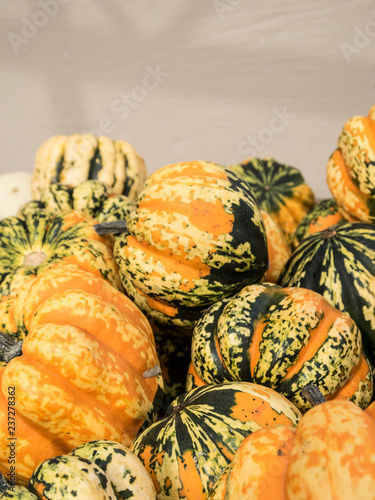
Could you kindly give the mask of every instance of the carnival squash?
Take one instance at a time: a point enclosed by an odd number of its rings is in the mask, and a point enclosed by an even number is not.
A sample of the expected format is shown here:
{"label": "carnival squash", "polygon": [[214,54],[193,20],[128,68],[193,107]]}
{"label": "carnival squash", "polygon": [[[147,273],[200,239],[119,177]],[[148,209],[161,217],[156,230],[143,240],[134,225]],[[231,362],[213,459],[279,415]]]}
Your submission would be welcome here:
{"label": "carnival squash", "polygon": [[301,220],[294,233],[291,244],[292,249],[297,248],[301,241],[308,236],[317,232],[322,231],[334,225],[346,222],[338,207],[336,200],[333,198],[329,198],[320,201],[308,212],[304,216]]}
{"label": "carnival squash", "polygon": [[[199,321],[194,330],[192,344],[192,363],[199,379],[208,384],[230,381],[246,381],[264,385],[282,394],[292,402],[303,412],[309,408],[308,403],[301,396],[301,389],[308,383],[315,384],[327,398],[349,398],[364,408],[370,404],[373,393],[372,368],[362,352],[362,341],[360,332],[353,320],[346,314],[333,307],[323,296],[311,290],[298,287],[282,287],[269,283],[246,286],[235,295],[218,302],[209,308]],[[187,382],[194,383],[195,377],[190,375]]]}
{"label": "carnival squash", "polygon": [[265,274],[262,279],[262,281],[277,283],[281,272],[287,261],[291,255],[291,250],[290,246],[287,242],[285,235],[278,223],[268,213],[263,210],[261,210],[266,232],[269,262],[269,266]]}
{"label": "carnival squash", "polygon": [[74,264],[82,268],[106,279],[118,289],[122,289],[121,281],[118,274],[118,269],[113,254],[113,242],[110,236],[99,236],[93,227],[96,222],[90,215],[73,210],[56,215],[46,210],[36,209],[27,212],[24,217],[11,216],[0,220],[0,297],[15,293],[21,284],[28,280],[30,276],[39,275],[54,264],[62,261]]}
{"label": "carnival squash", "polygon": [[301,415],[291,403],[274,391],[256,384],[228,382],[224,384],[203,386],[192,390],[175,399],[168,409],[165,418],[153,424],[136,437],[130,448],[141,460],[153,479],[158,499],[185,500],[205,500],[208,492],[223,471],[233,458],[234,454],[245,437],[259,428],[281,424],[296,425]]}
{"label": "carnival squash", "polygon": [[57,456],[44,461],[34,470],[29,482],[28,488],[10,483],[5,491],[0,495],[0,499],[38,499],[59,500],[63,499],[98,500],[156,500],[156,493],[151,479],[145,468],[136,455],[125,446],[110,440],[98,440],[88,442],[72,450],[69,454]]}
{"label": "carnival squash", "polygon": [[[6,331],[1,336],[2,341],[0,373],[0,470],[5,475],[9,470],[9,439],[15,439],[17,451],[17,481],[24,485],[38,463],[48,458],[68,452],[87,441],[98,439],[110,439],[128,446],[145,422],[154,422],[161,402],[163,383],[153,335],[149,322],[137,307],[126,296],[100,277],[71,265],[59,264],[48,271],[24,283],[17,294],[1,301],[1,322]],[[9,418],[9,403],[11,397],[14,402],[11,425]]]}
{"label": "carnival squash", "polygon": [[33,199],[38,200],[43,190],[53,183],[62,183],[73,187],[82,182],[89,179],[98,179],[109,185],[115,194],[122,194],[128,196],[131,200],[135,199],[143,184],[147,174],[144,161],[130,143],[118,140],[113,140],[104,136],[97,137],[91,134],[77,134],[70,135],[59,135],[53,136],[43,143],[37,151],[31,181],[31,191]]}
{"label": "carnival squash", "polygon": [[318,292],[336,308],[349,314],[360,330],[362,335],[364,348],[371,360],[375,360],[375,241],[375,225],[357,222],[348,222],[330,227],[323,231],[315,233],[302,241],[292,254],[281,273],[278,282],[280,286],[304,287]]}
{"label": "carnival squash", "polygon": [[208,497],[211,500],[299,500],[303,499],[316,500],[356,500],[375,500],[375,419],[350,401],[337,399],[319,404],[308,411],[300,420],[296,427],[282,425],[256,431],[243,440],[232,461],[212,489]]}
{"label": "carnival squash", "polygon": [[260,210],[249,186],[239,175],[220,165],[202,161],[192,161],[165,166],[150,175],[136,201],[136,206],[127,219],[124,232],[115,236],[114,254],[125,291],[145,314],[154,321],[189,328],[195,324],[202,310],[221,298],[233,294],[243,286],[260,280],[268,267],[267,243],[264,225]]}
{"label": "carnival squash", "polygon": [[375,223],[375,105],[370,108],[367,116],[356,115],[349,119],[344,125],[338,138],[337,147],[329,158],[327,165],[327,183],[330,190],[337,203],[339,208],[345,219],[353,221],[358,221],[369,223]]}
{"label": "carnival squash", "polygon": [[18,216],[22,217],[32,210],[45,209],[56,214],[71,210],[81,211],[86,213],[98,222],[102,222],[125,219],[130,212],[134,208],[134,204],[127,196],[113,193],[111,188],[104,182],[97,180],[86,180],[73,187],[60,183],[53,183],[42,191],[39,200],[31,200],[23,204],[19,207]]}
{"label": "carnival squash", "polygon": [[297,168],[277,161],[273,158],[250,158],[238,164],[232,165],[229,168],[242,176],[250,186],[261,208],[274,218],[284,232],[288,244],[290,244],[293,234],[301,219],[315,204],[315,196],[312,190],[306,183],[301,171]]}

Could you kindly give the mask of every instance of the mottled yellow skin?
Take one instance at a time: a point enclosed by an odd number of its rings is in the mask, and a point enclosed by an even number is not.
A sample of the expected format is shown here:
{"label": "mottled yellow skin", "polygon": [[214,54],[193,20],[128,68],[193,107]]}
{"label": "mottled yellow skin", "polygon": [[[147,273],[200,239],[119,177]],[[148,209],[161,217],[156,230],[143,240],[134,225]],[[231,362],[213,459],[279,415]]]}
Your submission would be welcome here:
{"label": "mottled yellow skin", "polygon": [[266,232],[269,261],[269,267],[264,276],[262,281],[270,282],[276,284],[283,268],[285,264],[291,255],[291,249],[286,239],[284,232],[274,218],[265,211],[261,210]]}
{"label": "mottled yellow skin", "polygon": [[[74,134],[72,135],[59,135],[51,137],[40,146],[36,154],[31,183],[32,196],[34,200],[40,199],[42,191],[54,182],[60,182],[71,186],[75,186],[89,178],[92,161],[98,151],[100,155],[100,163],[98,167],[97,178],[112,187],[114,194],[126,194],[131,200],[135,199],[147,176],[146,167],[144,161],[130,143],[123,141],[116,141],[104,136],[97,137],[91,134]],[[63,157],[63,164],[59,164]]]}

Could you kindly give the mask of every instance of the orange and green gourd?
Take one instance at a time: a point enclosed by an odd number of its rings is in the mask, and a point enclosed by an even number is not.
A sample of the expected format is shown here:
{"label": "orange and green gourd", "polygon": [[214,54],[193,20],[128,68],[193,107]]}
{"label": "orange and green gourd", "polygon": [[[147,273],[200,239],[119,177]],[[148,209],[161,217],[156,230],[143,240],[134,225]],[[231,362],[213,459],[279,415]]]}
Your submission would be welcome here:
{"label": "orange and green gourd", "polygon": [[127,447],[116,442],[108,440],[97,440],[88,442],[72,450],[69,454],[56,456],[42,462],[33,472],[27,486],[14,485],[10,482],[4,486],[4,492],[0,495],[0,499],[27,500],[45,499],[50,500],[73,499],[88,500],[156,500],[156,495],[152,480],[138,457]]}
{"label": "orange and green gourd", "polygon": [[237,164],[228,167],[242,176],[250,186],[261,208],[274,218],[284,232],[288,244],[290,244],[293,234],[302,218],[315,204],[315,196],[313,191],[306,183],[301,171],[297,168],[277,161],[273,158],[265,158],[263,159],[254,157]]}
{"label": "orange and green gourd", "polygon": [[16,442],[17,480],[20,484],[26,484],[36,466],[43,460],[69,452],[74,448],[88,441],[100,439],[112,440],[128,446],[144,424],[155,420],[161,403],[163,382],[151,327],[143,313],[123,294],[102,278],[70,265],[60,264],[37,277],[31,278],[13,295],[0,302],[1,335],[0,392],[0,471],[6,476],[9,471],[9,401],[12,396],[15,406],[13,431]]}
{"label": "orange and green gourd", "polygon": [[348,222],[344,218],[339,209],[336,201],[333,197],[328,199],[322,200],[315,205],[302,219],[297,227],[292,239],[291,246],[293,250],[299,245],[301,241],[312,234],[326,229],[334,225]]}
{"label": "orange and green gourd", "polygon": [[373,393],[373,376],[371,366],[362,351],[362,340],[360,332],[353,320],[347,315],[336,309],[321,295],[311,290],[298,287],[282,287],[269,283],[246,286],[235,295],[217,302],[200,319],[193,332],[192,349],[192,366],[187,377],[187,390],[197,383],[213,384],[228,381],[245,381],[264,385],[282,394],[303,412],[309,409],[308,403],[301,395],[301,389],[308,383],[315,384],[326,398],[349,398],[364,409],[370,404]]}
{"label": "orange and green gourd", "polygon": [[142,461],[153,480],[158,499],[185,500],[205,500],[210,489],[233,458],[236,451],[245,437],[258,429],[279,425],[288,425],[295,426],[302,415],[294,405],[274,391],[265,387],[245,382],[240,383],[230,382],[223,384],[202,386],[186,393],[175,399],[167,410],[165,418],[151,425],[136,437],[130,448]]}
{"label": "orange and green gourd", "polygon": [[232,461],[213,487],[208,496],[208,500],[298,500],[302,499],[317,500],[334,500],[375,499],[375,417],[348,400],[336,399],[316,405],[303,415],[296,427],[282,425],[259,430],[249,435],[243,440]]}
{"label": "orange and green gourd", "polygon": [[127,218],[124,232],[115,236],[114,254],[125,291],[148,317],[156,322],[190,328],[195,324],[203,310],[220,298],[233,294],[246,284],[257,282],[261,279],[268,267],[266,232],[260,210],[249,186],[239,175],[220,165],[202,161],[192,161],[165,166],[149,176],[136,202],[136,207]]}
{"label": "orange and green gourd", "polygon": [[375,223],[375,105],[370,108],[367,116],[356,115],[346,121],[338,138],[337,147],[329,158],[327,165],[327,183],[330,190],[337,203],[339,208],[345,219],[353,221],[359,221],[369,223]]}
{"label": "orange and green gourd", "polygon": [[73,187],[84,181],[91,179],[97,179],[104,182],[112,188],[113,193],[127,196],[130,200],[134,200],[142,187],[147,175],[146,167],[143,159],[129,142],[118,140],[113,140],[105,136],[95,136],[91,134],[77,134],[68,135],[57,135],[51,137],[41,145],[37,151],[31,181],[31,192],[33,200],[39,200],[42,192],[50,185],[56,183],[66,184]]}
{"label": "orange and green gourd", "polygon": [[280,275],[278,283],[281,287],[287,286],[308,288],[322,295],[336,308],[350,315],[360,330],[362,335],[364,349],[372,362],[375,360],[375,254],[375,224],[356,222],[347,222],[332,226],[326,230],[315,233],[304,239],[294,251],[285,266]]}
{"label": "orange and green gourd", "polygon": [[114,194],[111,188],[103,182],[98,180],[86,180],[73,187],[60,183],[56,183],[52,184],[43,190],[39,200],[32,200],[24,204],[20,207],[17,215],[21,217],[25,216],[30,211],[42,209],[58,214],[66,211],[73,210],[85,212],[98,222],[104,222],[125,219],[130,212],[134,209],[134,204],[127,196],[119,194]]}
{"label": "orange and green gourd", "polygon": [[38,209],[31,209],[21,217],[10,216],[0,220],[0,297],[15,293],[21,285],[31,277],[42,273],[56,263],[63,262],[75,265],[107,280],[118,289],[123,289],[113,253],[113,236],[99,236],[93,227],[97,223],[90,215],[73,210],[55,215],[48,210]]}

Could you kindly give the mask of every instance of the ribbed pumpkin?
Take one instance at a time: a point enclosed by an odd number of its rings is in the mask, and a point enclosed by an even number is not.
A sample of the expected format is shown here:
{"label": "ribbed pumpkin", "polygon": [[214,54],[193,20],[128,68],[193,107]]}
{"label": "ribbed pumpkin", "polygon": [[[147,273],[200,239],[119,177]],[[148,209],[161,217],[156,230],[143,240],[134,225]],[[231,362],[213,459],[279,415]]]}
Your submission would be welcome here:
{"label": "ribbed pumpkin", "polygon": [[81,211],[87,213],[97,221],[102,222],[125,219],[130,212],[134,208],[134,204],[127,196],[118,194],[113,194],[112,189],[104,182],[97,180],[86,180],[73,187],[60,183],[52,184],[42,191],[40,200],[32,200],[20,206],[18,216],[20,217],[24,216],[30,211],[37,209],[45,209],[57,214],[71,210]]}
{"label": "ribbed pumpkin", "polygon": [[118,269],[113,254],[113,241],[111,237],[98,235],[92,226],[97,222],[90,216],[82,212],[70,211],[55,215],[46,210],[37,209],[31,210],[22,217],[11,216],[0,220],[0,296],[6,296],[17,291],[20,285],[30,277],[42,273],[52,265],[62,261],[76,265],[106,279],[118,289],[122,289],[121,281],[118,274]]}
{"label": "ribbed pumpkin", "polygon": [[261,210],[266,232],[269,261],[269,267],[262,279],[262,281],[277,283],[280,274],[287,261],[291,255],[291,249],[286,240],[284,233],[277,222],[265,211]]}
{"label": "ribbed pumpkin", "polygon": [[368,223],[375,223],[375,104],[370,109],[367,117],[358,115],[351,118],[345,123],[338,138],[337,147],[329,159],[327,166],[327,184],[344,217],[349,220],[356,220]]}
{"label": "ribbed pumpkin", "polygon": [[249,186],[239,175],[220,165],[202,161],[191,161],[165,166],[149,176],[136,202],[136,207],[126,220],[126,231],[116,236],[114,252],[125,291],[148,317],[158,323],[167,323],[188,328],[195,324],[202,310],[224,296],[230,295],[246,284],[257,282],[261,279],[268,267],[267,243],[264,225],[260,210]]}
{"label": "ribbed pumpkin", "polygon": [[[162,397],[162,379],[151,326],[139,309],[123,294],[103,279],[74,266],[61,264],[37,277],[31,278],[19,289],[18,293],[0,303],[3,348],[0,369],[0,469],[3,474],[9,471],[9,438],[16,437],[17,481],[24,485],[39,462],[54,456],[67,453],[77,446],[91,440],[100,439],[114,440],[128,446],[144,423],[155,420]],[[11,430],[8,409],[11,394],[15,403],[14,425]]]}
{"label": "ribbed pumpkin", "polygon": [[324,230],[334,225],[347,222],[339,210],[336,200],[332,198],[322,200],[315,205],[301,220],[295,231],[291,244],[292,249],[295,249],[303,239],[314,233]]}
{"label": "ribbed pumpkin", "polygon": [[299,411],[287,400],[268,388],[248,383],[231,383],[217,385],[208,385],[194,389],[175,399],[167,411],[166,417],[160,421],[153,424],[136,437],[130,448],[141,460],[153,479],[158,499],[185,500],[205,500],[208,492],[223,471],[233,458],[234,454],[245,437],[259,428],[281,424],[296,425],[300,417]]}
{"label": "ribbed pumpkin", "polygon": [[[306,411],[309,407],[305,399],[301,397],[301,389],[308,383],[315,384],[327,398],[349,398],[364,408],[370,404],[373,391],[372,370],[362,353],[361,335],[352,318],[331,306],[323,296],[308,289],[293,287],[282,288],[274,284],[266,283],[247,286],[235,295],[216,303],[200,319],[193,332],[192,351],[192,362],[199,379],[208,384],[229,381],[245,381],[261,384],[279,392],[290,400],[302,411]],[[187,380],[194,383],[192,374]]]}
{"label": "ribbed pumpkin", "polygon": [[348,223],[333,226],[323,231],[313,234],[301,242],[285,266],[279,278],[279,285],[308,288],[322,294],[334,307],[349,314],[358,326],[362,334],[364,347],[370,357],[375,359],[375,241],[375,225],[363,223],[347,222]]}
{"label": "ribbed pumpkin", "polygon": [[249,158],[241,163],[230,166],[229,168],[241,175],[250,186],[261,208],[271,215],[283,230],[287,240],[289,245],[293,234],[302,218],[315,204],[315,196],[311,188],[307,185],[301,172],[298,168],[277,161],[273,158]]}
{"label": "ribbed pumpkin", "polygon": [[43,190],[53,183],[61,183],[74,186],[88,179],[99,179],[112,187],[114,193],[128,196],[131,200],[135,199],[143,184],[147,175],[144,161],[130,143],[118,140],[113,140],[104,136],[97,137],[91,134],[77,134],[70,135],[59,135],[53,136],[43,143],[37,151],[31,181],[31,191],[33,199],[38,200]]}
{"label": "ribbed pumpkin", "polygon": [[231,463],[219,479],[208,496],[209,500],[298,500],[302,499],[317,500],[334,500],[375,499],[375,419],[367,412],[347,400],[333,400],[322,403],[308,411],[301,419],[296,427],[282,425],[256,431],[245,438],[238,449]]}
{"label": "ribbed pumpkin", "polygon": [[33,472],[27,488],[23,486],[14,486],[10,483],[9,487],[4,493],[0,495],[0,499],[7,498],[20,499],[18,500],[39,499],[58,500],[65,499],[94,500],[156,500],[156,493],[151,479],[145,468],[136,455],[128,448],[118,443],[107,440],[99,440],[86,443],[74,449],[67,455],[62,455],[48,459],[40,464]]}

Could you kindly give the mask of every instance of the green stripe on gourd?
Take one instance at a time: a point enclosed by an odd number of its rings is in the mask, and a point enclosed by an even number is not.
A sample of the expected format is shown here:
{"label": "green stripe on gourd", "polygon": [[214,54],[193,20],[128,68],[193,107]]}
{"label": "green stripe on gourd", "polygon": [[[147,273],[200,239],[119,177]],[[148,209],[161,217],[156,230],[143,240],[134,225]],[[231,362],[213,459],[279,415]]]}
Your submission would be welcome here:
{"label": "green stripe on gourd", "polygon": [[375,226],[371,224],[350,222],[334,226],[320,233],[316,233],[305,239],[293,253],[280,276],[279,282],[280,286],[292,286],[309,288],[321,294],[335,307],[349,314],[361,331],[365,349],[370,357],[375,358]]}

